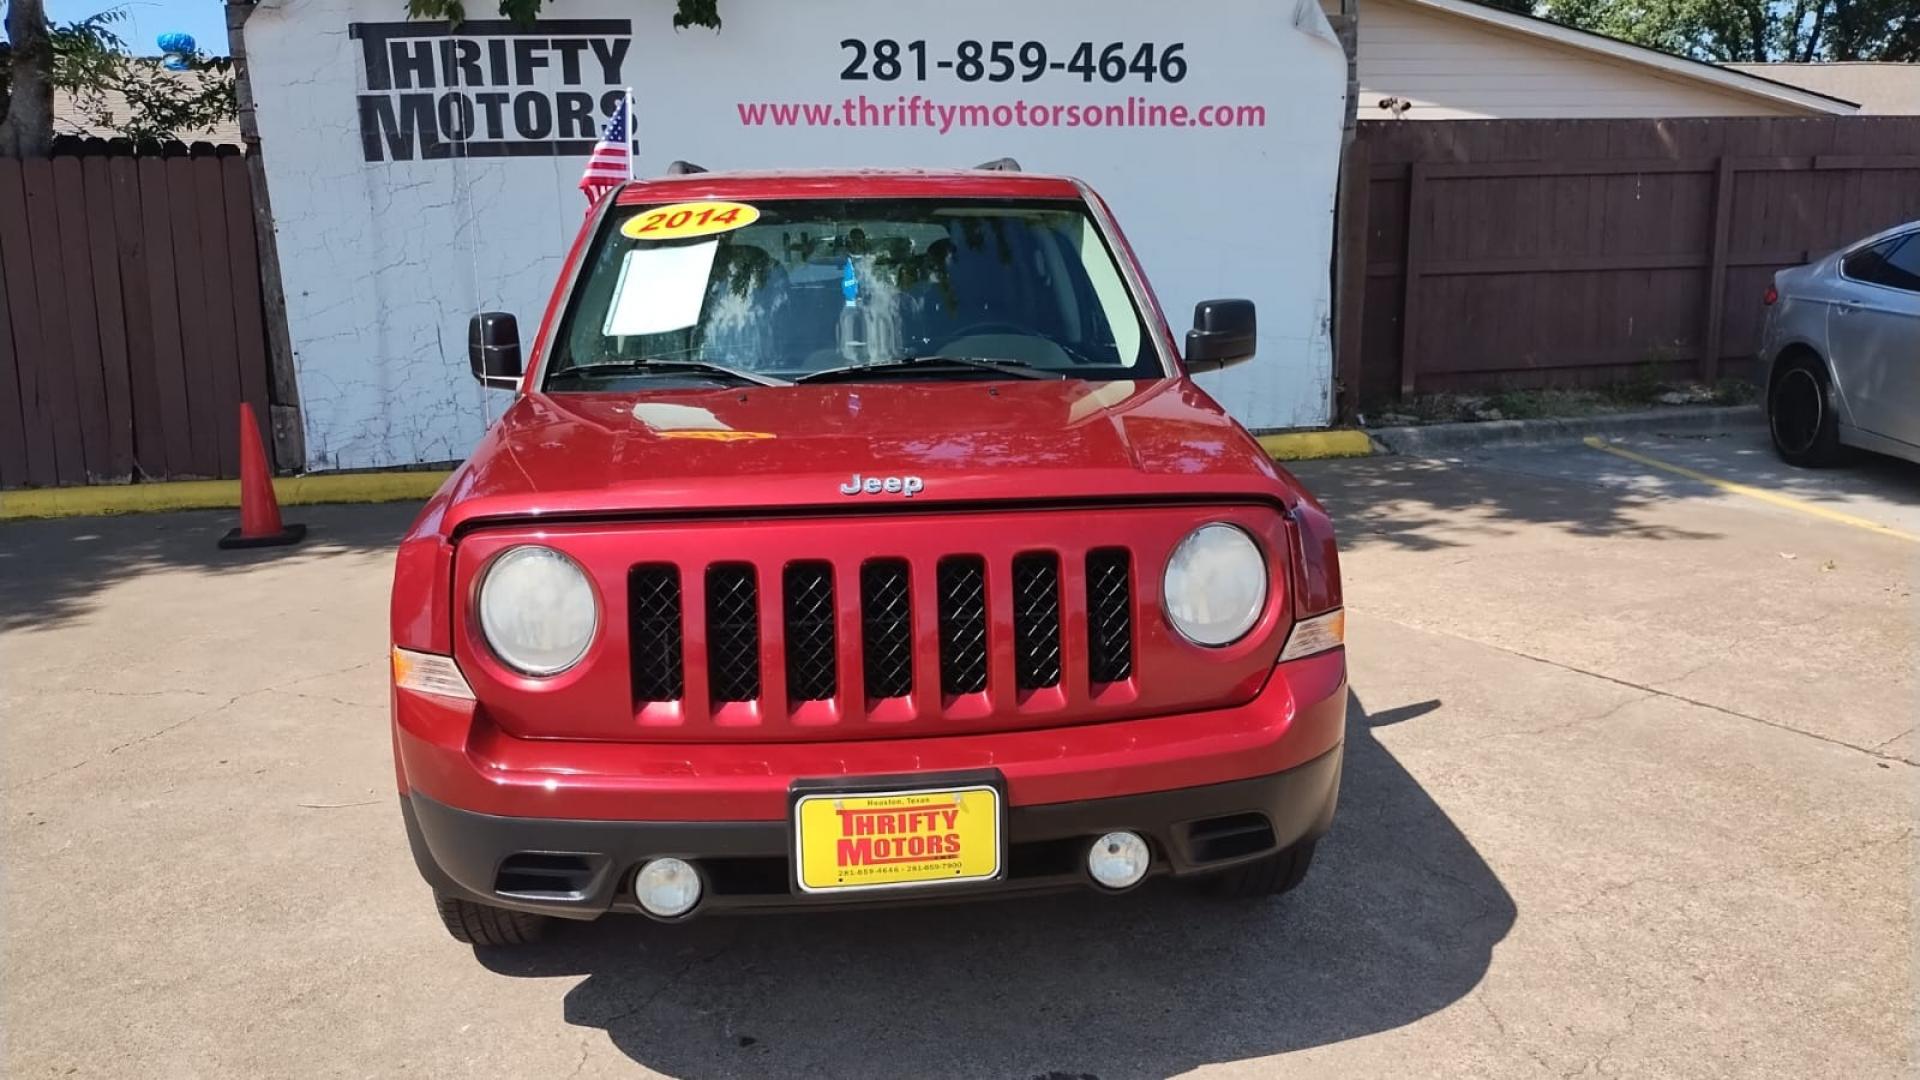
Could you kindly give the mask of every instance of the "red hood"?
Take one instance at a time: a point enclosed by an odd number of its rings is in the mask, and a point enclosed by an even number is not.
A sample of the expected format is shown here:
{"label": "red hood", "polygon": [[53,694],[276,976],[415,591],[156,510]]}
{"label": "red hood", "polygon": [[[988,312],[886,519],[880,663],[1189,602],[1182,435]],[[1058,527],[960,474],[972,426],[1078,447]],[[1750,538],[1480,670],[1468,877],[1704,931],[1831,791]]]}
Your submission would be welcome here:
{"label": "red hood", "polygon": [[515,402],[450,481],[443,530],[474,519],[541,515],[817,506],[842,511],[908,499],[904,493],[843,494],[852,477],[919,477],[923,484],[912,504],[1167,495],[1290,496],[1294,488],[1249,435],[1203,392],[1186,380],[1102,383],[1067,380],[1018,380],[1002,382],[904,382],[613,394],[526,395]]}

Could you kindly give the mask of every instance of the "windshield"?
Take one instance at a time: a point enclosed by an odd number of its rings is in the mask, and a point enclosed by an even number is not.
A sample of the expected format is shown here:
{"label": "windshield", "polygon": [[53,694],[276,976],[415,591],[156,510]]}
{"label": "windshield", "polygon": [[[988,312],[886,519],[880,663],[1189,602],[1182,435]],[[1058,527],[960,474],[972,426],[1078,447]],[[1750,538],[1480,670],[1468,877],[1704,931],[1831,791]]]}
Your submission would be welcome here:
{"label": "windshield", "polygon": [[[1161,378],[1163,368],[1121,272],[1094,222],[1080,202],[929,199],[806,200],[741,203],[710,202],[615,208],[573,292],[544,389],[589,390],[636,378],[699,382],[716,376],[701,364],[785,379],[914,359],[885,373],[888,378],[1002,378],[1018,367],[1077,379]],[[1000,361],[1004,370],[929,362],[928,356]]]}

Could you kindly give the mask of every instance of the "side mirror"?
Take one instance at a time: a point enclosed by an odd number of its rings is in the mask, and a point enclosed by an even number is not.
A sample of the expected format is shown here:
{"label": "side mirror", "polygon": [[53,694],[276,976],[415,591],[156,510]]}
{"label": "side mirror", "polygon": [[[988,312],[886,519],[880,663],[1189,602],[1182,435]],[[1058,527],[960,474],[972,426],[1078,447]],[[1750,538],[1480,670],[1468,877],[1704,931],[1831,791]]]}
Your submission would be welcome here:
{"label": "side mirror", "polygon": [[1200,302],[1195,308],[1193,328],[1187,334],[1185,359],[1187,370],[1192,373],[1216,370],[1251,359],[1254,355],[1257,332],[1255,306],[1252,301],[1241,299],[1218,299]]}
{"label": "side mirror", "polygon": [[517,388],[522,374],[522,359],[516,318],[512,314],[501,312],[484,312],[472,316],[469,325],[469,351],[472,374],[483,385],[496,387]]}

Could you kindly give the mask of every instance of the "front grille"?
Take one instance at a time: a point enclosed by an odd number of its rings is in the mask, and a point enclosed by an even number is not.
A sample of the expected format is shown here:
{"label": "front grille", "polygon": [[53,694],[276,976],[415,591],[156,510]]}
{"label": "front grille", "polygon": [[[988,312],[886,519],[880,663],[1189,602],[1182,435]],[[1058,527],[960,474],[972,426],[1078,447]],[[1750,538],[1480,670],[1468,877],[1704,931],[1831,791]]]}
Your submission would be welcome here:
{"label": "front grille", "polygon": [[1086,561],[1087,603],[1089,639],[1089,679],[1095,683],[1115,683],[1127,679],[1132,674],[1132,599],[1130,579],[1130,553],[1124,548],[1104,548],[1089,552]]}
{"label": "front grille", "polygon": [[861,571],[862,648],[865,690],[869,698],[880,699],[906,696],[912,690],[913,666],[908,566],[904,560],[886,559],[866,562]]}
{"label": "front grille", "polygon": [[837,691],[836,617],[832,566],[824,562],[803,562],[789,565],[784,574],[783,588],[785,623],[784,627],[786,672],[790,699],[797,701],[831,700]]}
{"label": "front grille", "polygon": [[1016,661],[1016,685],[1024,691],[1059,685],[1061,677],[1060,576],[1058,558],[1050,553],[1024,553],[1013,559],[1012,572]]}
{"label": "front grille", "polygon": [[706,570],[706,637],[710,696],[715,703],[756,701],[760,694],[760,645],[757,583],[753,566],[743,564],[719,564]]}
{"label": "front grille", "polygon": [[942,691],[950,696],[983,692],[988,685],[988,661],[985,564],[983,559],[973,556],[957,556],[940,559],[937,572],[939,641]]}
{"label": "front grille", "polygon": [[684,693],[682,645],[682,604],[680,578],[676,566],[652,564],[633,567],[629,574],[629,621],[631,679],[635,700],[642,702],[679,701]]}
{"label": "front grille", "polygon": [[[711,709],[737,703],[760,702],[762,723],[808,703],[838,702],[838,713],[808,710],[805,723],[831,723],[870,712],[875,719],[904,720],[928,706],[900,704],[914,697],[919,665],[938,663],[938,686],[957,716],[983,716],[979,702],[960,706],[950,699],[986,693],[996,678],[1009,678],[1008,691],[1039,691],[1072,683],[1088,693],[1135,676],[1132,554],[1122,547],[1065,555],[1048,550],[989,557],[958,553],[920,561],[896,557],[871,558],[853,566],[824,559],[797,560],[764,575],[753,563],[727,560],[703,565],[642,564],[630,568],[628,586],[631,679],[635,704],[682,703],[688,694],[684,635],[690,631],[704,638],[706,700],[686,702],[678,711],[651,710],[644,722],[658,726],[679,715],[696,724]],[[763,619],[778,620],[778,642],[771,655],[784,672],[765,673]],[[704,597],[693,612],[686,612],[682,579],[704,582]],[[920,574],[930,575],[933,612],[916,612],[915,587],[929,587]],[[1082,609],[1088,622],[1084,636],[1066,633],[1066,611]],[[936,628],[937,642],[915,642],[917,618]],[[1022,709],[1058,708],[1070,698],[1019,701]],[[1009,675],[995,675],[992,655],[1013,653]],[[848,649],[857,650],[860,674],[842,679]],[[730,713],[724,724],[754,724],[750,714]],[[761,702],[770,685],[783,701]],[[778,595],[762,596],[762,581]]]}

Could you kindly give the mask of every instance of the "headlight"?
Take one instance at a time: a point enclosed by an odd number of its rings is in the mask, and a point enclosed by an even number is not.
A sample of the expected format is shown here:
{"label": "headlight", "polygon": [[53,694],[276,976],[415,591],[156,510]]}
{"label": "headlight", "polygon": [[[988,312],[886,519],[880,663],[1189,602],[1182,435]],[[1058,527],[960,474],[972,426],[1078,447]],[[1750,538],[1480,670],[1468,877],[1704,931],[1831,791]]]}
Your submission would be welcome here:
{"label": "headlight", "polygon": [[1195,644],[1221,647],[1242,638],[1256,623],[1266,602],[1268,581],[1264,557],[1255,541],[1238,527],[1213,522],[1196,529],[1183,539],[1169,559],[1163,585],[1164,608],[1176,629]]}
{"label": "headlight", "polygon": [[507,665],[529,676],[551,676],[569,669],[584,655],[594,636],[598,620],[598,602],[584,573],[570,558],[550,548],[528,545],[509,549],[495,558],[487,569],[479,592],[480,624],[490,649]]}

